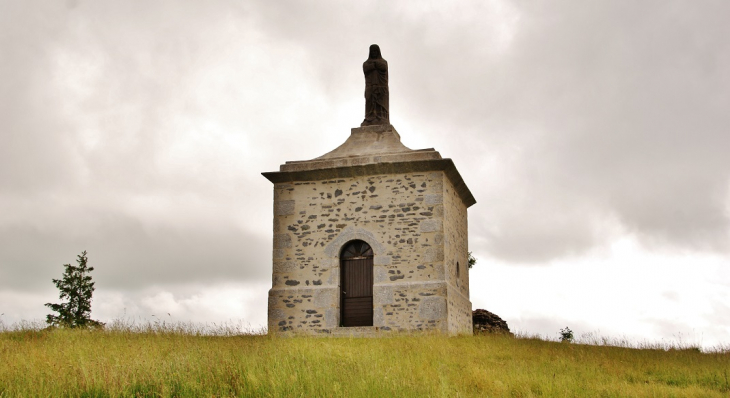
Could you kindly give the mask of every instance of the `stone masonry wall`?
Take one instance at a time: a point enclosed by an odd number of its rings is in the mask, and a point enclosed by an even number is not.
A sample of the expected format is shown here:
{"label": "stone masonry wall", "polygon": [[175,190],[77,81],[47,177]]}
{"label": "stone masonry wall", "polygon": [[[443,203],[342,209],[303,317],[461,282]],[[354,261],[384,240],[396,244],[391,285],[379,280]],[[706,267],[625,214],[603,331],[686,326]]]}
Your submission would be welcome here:
{"label": "stone masonry wall", "polygon": [[[341,248],[349,241],[359,239],[368,242],[374,250],[374,325],[384,330],[436,330],[453,333],[462,329],[461,311],[463,294],[455,296],[448,291],[462,288],[468,298],[468,275],[466,257],[466,208],[455,193],[443,171],[338,178],[330,180],[277,183],[274,187],[274,218],[273,285],[269,295],[269,331],[302,331],[308,333],[329,332],[339,326],[339,256]],[[460,264],[460,283],[448,282],[447,272],[448,264],[457,257]],[[453,214],[464,221],[445,221],[445,214]],[[458,315],[447,314],[449,307],[457,309]],[[449,327],[452,322],[458,327]]]}
{"label": "stone masonry wall", "polygon": [[453,334],[472,334],[472,310],[469,298],[468,238],[468,227],[467,208],[461,199],[450,181],[445,178],[443,195],[445,212],[444,217],[444,255],[448,293],[447,299],[449,332]]}

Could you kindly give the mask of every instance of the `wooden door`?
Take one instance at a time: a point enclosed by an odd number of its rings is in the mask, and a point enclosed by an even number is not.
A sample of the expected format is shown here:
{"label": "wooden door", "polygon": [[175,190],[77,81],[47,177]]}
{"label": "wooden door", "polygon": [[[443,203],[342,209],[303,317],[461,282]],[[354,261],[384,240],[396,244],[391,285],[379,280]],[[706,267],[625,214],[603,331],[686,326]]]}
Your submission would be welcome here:
{"label": "wooden door", "polygon": [[352,241],[344,249],[341,256],[341,322],[343,327],[358,326],[373,326],[373,253],[371,247],[363,241]]}

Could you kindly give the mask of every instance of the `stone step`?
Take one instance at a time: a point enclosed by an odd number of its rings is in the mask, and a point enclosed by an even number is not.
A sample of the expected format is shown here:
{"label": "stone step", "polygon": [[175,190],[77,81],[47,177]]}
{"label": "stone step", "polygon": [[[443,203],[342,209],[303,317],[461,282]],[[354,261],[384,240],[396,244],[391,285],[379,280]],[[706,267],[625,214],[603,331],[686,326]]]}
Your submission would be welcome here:
{"label": "stone step", "polygon": [[363,326],[359,327],[343,327],[335,328],[330,330],[330,337],[379,337],[393,332],[389,328],[385,329],[381,327],[369,326]]}

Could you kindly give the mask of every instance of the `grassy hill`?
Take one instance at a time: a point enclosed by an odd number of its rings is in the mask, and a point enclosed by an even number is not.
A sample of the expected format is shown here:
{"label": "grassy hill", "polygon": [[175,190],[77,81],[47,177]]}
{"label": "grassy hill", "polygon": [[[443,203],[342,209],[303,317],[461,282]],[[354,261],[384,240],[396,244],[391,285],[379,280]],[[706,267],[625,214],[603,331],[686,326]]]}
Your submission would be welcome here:
{"label": "grassy hill", "polygon": [[67,330],[43,331],[30,328],[0,332],[0,397],[42,396],[125,397],[280,396],[409,397],[444,396],[493,396],[497,397],[568,396],[625,397],[629,396],[726,397],[730,395],[730,352],[703,353],[696,349],[669,350],[624,348],[552,342],[536,339],[488,335],[463,337],[450,337],[435,335],[403,336],[377,339],[323,338],[273,338],[261,335],[221,336],[202,336],[193,328],[160,327],[136,328],[115,327],[105,331]]}

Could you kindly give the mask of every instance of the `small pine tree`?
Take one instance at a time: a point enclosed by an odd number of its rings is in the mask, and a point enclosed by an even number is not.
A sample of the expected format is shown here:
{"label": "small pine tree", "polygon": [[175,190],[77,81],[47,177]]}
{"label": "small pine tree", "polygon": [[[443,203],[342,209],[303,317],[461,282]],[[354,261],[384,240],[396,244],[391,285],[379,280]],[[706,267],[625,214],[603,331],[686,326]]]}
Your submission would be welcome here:
{"label": "small pine tree", "polygon": [[472,254],[471,250],[469,253],[468,251],[468,268],[470,268],[470,269],[475,265],[477,260],[476,259]]}
{"label": "small pine tree", "polygon": [[92,267],[87,267],[87,252],[83,251],[77,258],[78,266],[73,266],[69,264],[64,264],[65,270],[62,279],[51,279],[60,292],[59,296],[61,300],[67,299],[69,302],[58,304],[46,303],[45,306],[50,307],[53,311],[58,313],[58,315],[50,314],[46,316],[46,322],[52,326],[57,326],[74,328],[81,327],[100,327],[105,324],[90,318],[91,306],[91,301],[94,289],[94,283],[89,273],[95,269]]}

